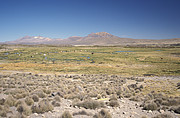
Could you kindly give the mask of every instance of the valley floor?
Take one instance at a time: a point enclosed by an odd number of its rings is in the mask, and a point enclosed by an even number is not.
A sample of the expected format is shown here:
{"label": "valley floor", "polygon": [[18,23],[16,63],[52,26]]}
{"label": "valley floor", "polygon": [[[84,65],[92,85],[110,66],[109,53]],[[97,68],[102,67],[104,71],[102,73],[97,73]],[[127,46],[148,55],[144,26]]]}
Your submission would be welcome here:
{"label": "valley floor", "polygon": [[101,111],[105,109],[105,113],[108,117],[112,116],[112,118],[139,118],[143,117],[151,118],[156,116],[160,114],[162,118],[166,116],[174,118],[180,118],[180,76],[155,77],[122,77],[118,75],[94,74],[62,74],[58,75],[52,74],[38,74],[19,72],[4,72],[6,71],[0,73],[0,113],[1,117],[21,117],[19,116],[34,118],[40,118],[44,117],[49,118],[57,118],[61,117],[66,113],[70,115],[74,118],[99,118],[103,115]]}

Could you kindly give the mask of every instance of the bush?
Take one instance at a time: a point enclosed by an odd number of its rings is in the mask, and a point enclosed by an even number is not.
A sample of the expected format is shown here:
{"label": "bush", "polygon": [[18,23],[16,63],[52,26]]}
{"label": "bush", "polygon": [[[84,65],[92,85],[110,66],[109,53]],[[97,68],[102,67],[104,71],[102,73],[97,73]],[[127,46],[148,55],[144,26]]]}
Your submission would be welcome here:
{"label": "bush", "polygon": [[104,107],[104,103],[102,102],[96,101],[91,99],[89,100],[85,100],[85,101],[74,104],[74,106],[83,107],[87,109],[94,109]]}
{"label": "bush", "polygon": [[152,102],[150,103],[148,103],[144,105],[143,109],[146,110],[153,110],[151,111],[156,110],[157,110],[158,107],[156,103]]}
{"label": "bush", "polygon": [[169,114],[160,114],[154,117],[151,118],[174,118]]}
{"label": "bush", "polygon": [[164,101],[163,100],[162,105],[169,106],[178,105],[180,103],[175,99],[169,99],[171,100]]}
{"label": "bush", "polygon": [[18,105],[17,107],[17,111],[21,114],[27,115],[27,116],[31,114],[32,112],[30,108],[24,103],[25,104]]}
{"label": "bush", "polygon": [[56,101],[53,101],[52,104],[55,108],[56,107],[60,106],[60,103]]}
{"label": "bush", "polygon": [[72,113],[74,114],[73,115],[73,116],[78,115],[85,115],[89,116],[92,115],[88,113],[84,110],[81,111]]}
{"label": "bush", "polygon": [[93,118],[112,118],[111,114],[106,110],[104,109],[102,109],[99,113],[94,115]]}
{"label": "bush", "polygon": [[42,91],[47,94],[50,94],[51,92],[51,90],[45,89]]}
{"label": "bush", "polygon": [[72,118],[72,116],[69,111],[65,111],[61,116],[60,118]]}
{"label": "bush", "polygon": [[179,106],[173,107],[170,109],[173,110],[175,113],[180,114],[180,104]]}
{"label": "bush", "polygon": [[45,96],[46,96],[42,90],[39,90],[34,93],[36,94],[41,98],[45,98]]}
{"label": "bush", "polygon": [[116,100],[112,100],[109,102],[109,106],[114,107],[118,107],[119,105],[118,101]]}
{"label": "bush", "polygon": [[32,97],[32,99],[35,101],[33,102],[38,102],[39,100],[39,98],[35,93]]}
{"label": "bush", "polygon": [[117,100],[117,96],[116,95],[112,95],[109,100],[109,101],[116,100]]}
{"label": "bush", "polygon": [[55,96],[54,100],[58,102],[61,102],[61,100],[59,96]]}
{"label": "bush", "polygon": [[9,111],[9,106],[7,105],[2,106],[4,107],[0,106],[0,116],[5,117],[6,117],[6,115]]}
{"label": "bush", "polygon": [[0,105],[4,105],[5,99],[3,98],[1,99],[0,100]]}
{"label": "bush", "polygon": [[37,104],[39,105],[33,105],[31,108],[33,113],[44,113],[50,111],[52,111],[54,109],[52,105],[50,104],[48,100],[45,99],[41,101]]}
{"label": "bush", "polygon": [[15,107],[17,107],[19,105],[24,104],[24,101],[20,100],[19,100],[15,102]]}
{"label": "bush", "polygon": [[8,96],[5,101],[5,104],[10,106],[10,107],[14,106],[16,101],[12,96]]}
{"label": "bush", "polygon": [[32,105],[34,102],[32,98],[28,97],[26,97],[25,102],[28,106]]}

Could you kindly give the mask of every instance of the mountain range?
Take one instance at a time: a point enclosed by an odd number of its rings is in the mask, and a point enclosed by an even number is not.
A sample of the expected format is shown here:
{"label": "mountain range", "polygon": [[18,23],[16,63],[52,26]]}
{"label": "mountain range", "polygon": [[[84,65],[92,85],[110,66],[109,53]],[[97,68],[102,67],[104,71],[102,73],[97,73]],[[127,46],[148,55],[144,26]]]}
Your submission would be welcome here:
{"label": "mountain range", "polygon": [[145,39],[139,39],[125,38],[121,38],[117,36],[115,36],[109,33],[105,32],[100,32],[96,33],[92,33],[84,37],[77,36],[73,36],[65,39],[58,38],[54,39],[49,38],[40,36],[26,36],[19,39],[12,41],[7,41],[2,43],[5,44],[26,44],[30,45],[41,44],[58,45],[94,45],[108,46],[115,45],[132,45],[149,44],[153,44],[157,45],[166,44],[180,44],[180,38],[166,39],[155,40]]}

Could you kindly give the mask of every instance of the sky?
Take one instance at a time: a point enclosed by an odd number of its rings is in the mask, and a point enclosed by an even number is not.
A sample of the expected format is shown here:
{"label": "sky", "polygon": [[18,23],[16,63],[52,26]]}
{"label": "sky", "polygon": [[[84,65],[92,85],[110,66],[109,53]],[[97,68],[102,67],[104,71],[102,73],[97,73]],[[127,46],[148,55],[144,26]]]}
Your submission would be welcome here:
{"label": "sky", "polygon": [[52,38],[67,38],[71,36],[86,36],[93,32],[107,32],[120,37],[124,38],[145,39],[161,39],[180,38],[180,0],[0,0],[0,42],[15,40],[25,36],[40,36]]}

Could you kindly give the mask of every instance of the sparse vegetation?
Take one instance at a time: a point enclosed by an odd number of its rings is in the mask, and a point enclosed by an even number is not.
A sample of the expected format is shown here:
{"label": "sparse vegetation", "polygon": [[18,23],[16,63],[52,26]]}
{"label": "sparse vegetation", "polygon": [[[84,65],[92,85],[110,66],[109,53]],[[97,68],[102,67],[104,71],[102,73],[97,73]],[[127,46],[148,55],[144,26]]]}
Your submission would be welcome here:
{"label": "sparse vegetation", "polygon": [[69,111],[65,111],[61,116],[60,118],[72,118],[72,116]]}
{"label": "sparse vegetation", "polygon": [[94,115],[93,118],[112,118],[111,114],[106,110],[104,109],[102,109],[99,113]]}
{"label": "sparse vegetation", "polygon": [[27,116],[31,114],[32,111],[31,110],[25,103],[23,104],[21,104],[17,106],[17,110],[19,113]]}
{"label": "sparse vegetation", "polygon": [[48,100],[45,99],[41,101],[37,104],[39,105],[33,105],[31,108],[33,113],[44,113],[50,111],[52,111],[54,109],[52,105],[50,104]]}
{"label": "sparse vegetation", "polygon": [[[143,111],[142,115],[149,116],[150,112],[154,113],[158,111],[164,113],[171,111],[173,112],[170,114],[179,114],[180,97],[179,86],[180,81],[178,80],[179,75],[178,71],[179,67],[178,57],[172,56],[171,52],[173,51],[177,53],[179,49],[162,48],[163,51],[154,51],[159,48],[143,48],[144,52],[141,48],[103,47],[50,47],[46,49],[45,47],[30,47],[26,48],[20,48],[6,52],[0,52],[0,57],[7,57],[7,60],[0,58],[0,61],[6,61],[6,63],[2,63],[0,66],[0,92],[2,96],[0,100],[0,112],[1,117],[25,117],[32,115],[44,115],[45,112],[54,111],[59,108],[61,109],[65,106],[70,109],[69,111],[76,117],[84,115],[100,118],[109,118],[111,115],[104,116],[103,114],[109,114],[105,112],[111,111],[112,117],[117,117],[129,115],[126,110],[120,113],[126,101],[133,102],[128,107],[131,112],[135,108],[141,107],[143,109],[137,109]],[[115,52],[119,50],[134,50],[134,52]],[[47,60],[51,57],[56,59],[55,64],[53,64],[52,60]],[[22,70],[27,71],[31,71],[31,73],[17,72]],[[63,113],[64,109],[57,112],[61,112],[58,117]],[[112,113],[112,108],[115,111],[119,110],[118,112]],[[162,76],[164,77],[153,77],[154,75]],[[143,103],[135,105],[137,101]],[[16,52],[21,54],[21,56],[17,56]],[[10,73],[12,68],[15,72]],[[2,71],[1,70],[9,70],[10,72]],[[159,59],[162,55],[164,59]],[[101,108],[105,108],[106,110],[101,110]],[[46,54],[46,60],[44,54]],[[148,77],[142,77],[144,76],[150,76]],[[130,77],[126,76],[133,75]],[[18,112],[18,114],[13,114]]]}
{"label": "sparse vegetation", "polygon": [[38,102],[39,100],[39,98],[35,93],[32,97],[32,99],[35,101],[33,102]]}
{"label": "sparse vegetation", "polygon": [[9,105],[11,107],[15,105],[16,100],[10,95],[6,98],[6,99],[4,104]]}
{"label": "sparse vegetation", "polygon": [[74,104],[74,106],[83,107],[87,109],[94,109],[104,107],[104,103],[102,102],[97,101],[93,100],[89,99],[91,100],[86,100],[82,102],[77,102],[79,103]]}
{"label": "sparse vegetation", "polygon": [[25,103],[30,106],[31,105],[34,103],[33,99],[30,97],[26,97],[25,99]]}

